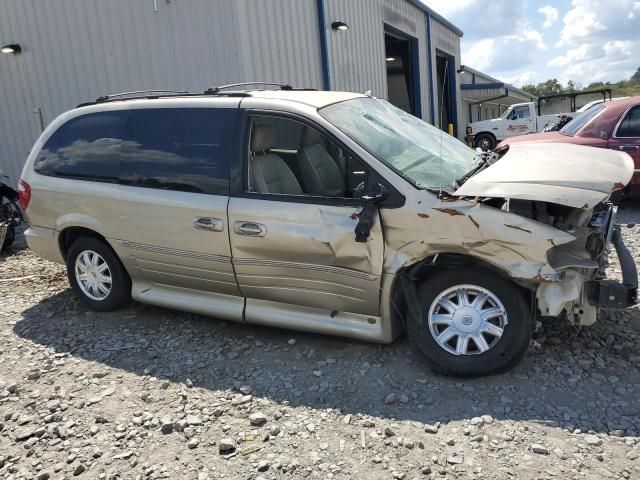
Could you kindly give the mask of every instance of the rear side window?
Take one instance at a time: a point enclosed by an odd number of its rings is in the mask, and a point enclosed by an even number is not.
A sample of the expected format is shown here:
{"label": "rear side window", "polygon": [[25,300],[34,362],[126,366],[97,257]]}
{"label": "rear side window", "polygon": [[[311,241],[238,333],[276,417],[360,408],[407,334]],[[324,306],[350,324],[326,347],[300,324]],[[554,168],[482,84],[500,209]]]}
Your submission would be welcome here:
{"label": "rear side window", "polygon": [[626,115],[620,124],[615,135],[616,137],[621,138],[627,138],[640,137],[640,106],[636,106],[631,109]]}
{"label": "rear side window", "polygon": [[151,109],[131,110],[124,135],[121,152],[120,182],[125,185],[199,193],[226,195],[229,189],[229,147],[237,109],[181,109],[170,109]]}
{"label": "rear side window", "polygon": [[40,152],[34,164],[34,171],[44,175],[110,182],[118,182],[118,172],[119,154],[128,111],[109,111],[89,114],[74,118],[65,123],[49,138]]}

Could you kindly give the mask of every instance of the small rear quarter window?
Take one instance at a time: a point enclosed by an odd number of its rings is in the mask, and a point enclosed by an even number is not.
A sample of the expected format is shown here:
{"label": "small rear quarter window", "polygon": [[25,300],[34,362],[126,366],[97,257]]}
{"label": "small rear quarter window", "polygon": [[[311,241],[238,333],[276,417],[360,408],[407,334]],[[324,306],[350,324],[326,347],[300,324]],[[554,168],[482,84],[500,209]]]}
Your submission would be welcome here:
{"label": "small rear quarter window", "polygon": [[118,176],[120,149],[128,112],[124,110],[92,113],[73,118],[61,126],[47,141],[37,156],[34,166],[34,170],[39,173],[45,175],[108,182],[118,182]]}

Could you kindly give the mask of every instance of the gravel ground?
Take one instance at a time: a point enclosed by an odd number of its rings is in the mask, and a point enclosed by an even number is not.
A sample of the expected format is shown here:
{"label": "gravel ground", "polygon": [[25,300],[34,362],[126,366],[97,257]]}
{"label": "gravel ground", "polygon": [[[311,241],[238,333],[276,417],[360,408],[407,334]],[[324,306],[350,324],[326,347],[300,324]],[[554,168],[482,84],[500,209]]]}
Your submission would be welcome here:
{"label": "gravel ground", "polygon": [[[481,478],[490,479],[565,479],[640,478],[640,353],[640,313],[637,307],[624,312],[602,311],[598,325],[581,329],[554,323],[544,323],[526,359],[510,374],[468,381],[439,377],[422,368],[405,338],[388,347],[316,335],[243,325],[137,304],[116,313],[94,313],[74,300],[62,267],[39,259],[25,249],[18,248],[0,260],[0,479],[106,478],[239,479],[322,478],[345,479]],[[639,227],[623,228],[627,244],[640,261]],[[624,222],[640,222],[640,204],[628,206],[619,217]],[[619,268],[612,264],[611,275],[619,275]]]}

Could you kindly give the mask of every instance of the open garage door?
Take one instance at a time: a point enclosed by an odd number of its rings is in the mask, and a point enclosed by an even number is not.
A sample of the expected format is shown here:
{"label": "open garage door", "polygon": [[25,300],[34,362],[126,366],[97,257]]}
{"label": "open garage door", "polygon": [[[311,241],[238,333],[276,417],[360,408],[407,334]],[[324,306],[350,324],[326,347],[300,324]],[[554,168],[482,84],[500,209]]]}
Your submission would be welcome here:
{"label": "open garage door", "polygon": [[407,112],[419,117],[420,115],[419,74],[417,60],[417,41],[412,37],[406,35],[390,27],[385,27],[385,45],[388,97],[389,102]]}

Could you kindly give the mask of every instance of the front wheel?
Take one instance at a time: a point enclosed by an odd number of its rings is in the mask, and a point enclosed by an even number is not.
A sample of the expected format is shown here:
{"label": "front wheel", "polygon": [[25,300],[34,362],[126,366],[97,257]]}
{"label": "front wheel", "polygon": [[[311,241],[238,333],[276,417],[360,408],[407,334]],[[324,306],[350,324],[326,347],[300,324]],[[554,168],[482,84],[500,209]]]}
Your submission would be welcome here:
{"label": "front wheel", "polygon": [[524,356],[532,336],[533,327],[526,301],[516,286],[490,271],[478,268],[468,268],[456,270],[446,270],[428,279],[418,288],[418,298],[421,304],[422,318],[408,318],[407,325],[409,338],[415,348],[431,369],[441,374],[464,377],[482,376],[505,372],[515,366]]}
{"label": "front wheel", "polygon": [[474,148],[480,148],[484,151],[489,151],[494,149],[496,145],[496,139],[492,135],[488,134],[478,134],[474,139]]}

